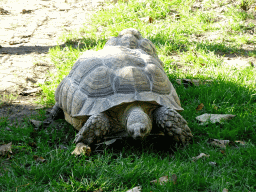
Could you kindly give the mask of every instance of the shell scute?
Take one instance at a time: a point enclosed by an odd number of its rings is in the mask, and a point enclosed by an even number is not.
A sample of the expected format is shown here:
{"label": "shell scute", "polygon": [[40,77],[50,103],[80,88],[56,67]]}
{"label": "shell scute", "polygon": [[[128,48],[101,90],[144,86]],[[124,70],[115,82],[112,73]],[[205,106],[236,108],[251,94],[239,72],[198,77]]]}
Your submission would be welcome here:
{"label": "shell scute", "polygon": [[88,98],[89,97],[80,90],[78,88],[75,93],[73,95],[72,99],[72,103],[71,114],[72,116],[80,113],[85,103]]}
{"label": "shell scute", "polygon": [[74,83],[70,85],[67,96],[67,113],[70,114],[71,114],[73,106],[73,96],[75,92],[76,92],[78,88],[76,84],[74,84]]}
{"label": "shell scute", "polygon": [[118,76],[117,74],[118,77],[115,84],[116,92],[119,93],[134,93],[136,89],[137,92],[150,91],[150,82],[147,76],[143,70],[142,69],[130,66],[127,67],[125,67],[119,71]]}
{"label": "shell scute", "polygon": [[[84,60],[83,63],[82,61],[80,65],[76,65],[76,67],[72,74],[72,76],[71,76],[74,81],[78,84],[81,82],[82,78],[87,76],[88,72],[89,73],[96,68],[103,65],[101,60],[97,58],[90,58],[92,59]],[[86,63],[86,65],[83,64]],[[78,62],[80,62],[79,60]]]}
{"label": "shell scute", "polygon": [[60,99],[62,98],[60,98],[61,94],[61,91],[65,81],[65,77],[60,83],[57,88],[55,92],[55,101],[59,104],[60,103]]}
{"label": "shell scute", "polygon": [[59,104],[61,108],[65,111],[67,110],[67,99],[68,91],[70,87],[70,85],[71,83],[69,78],[65,78],[65,80],[61,89],[61,94],[58,96],[60,96],[59,99]]}
{"label": "shell scute", "polygon": [[104,66],[99,66],[101,67],[96,68],[83,79],[80,84],[80,89],[90,97],[98,97],[105,96],[109,95],[114,94],[114,89],[113,91],[112,83],[114,76],[113,71],[108,68]]}
{"label": "shell scute", "polygon": [[152,84],[152,91],[159,94],[169,94],[171,90],[171,84],[168,78],[164,72],[157,66],[153,64],[148,64],[145,70],[150,74]]}

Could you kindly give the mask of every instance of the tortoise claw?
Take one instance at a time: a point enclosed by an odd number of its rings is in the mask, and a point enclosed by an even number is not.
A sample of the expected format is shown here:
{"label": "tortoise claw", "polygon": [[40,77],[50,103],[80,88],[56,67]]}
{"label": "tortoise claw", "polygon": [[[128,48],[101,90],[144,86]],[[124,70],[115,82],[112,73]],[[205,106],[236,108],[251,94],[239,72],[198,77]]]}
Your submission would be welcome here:
{"label": "tortoise claw", "polygon": [[77,144],[78,143],[84,139],[82,135],[78,133],[75,138],[73,142]]}
{"label": "tortoise claw", "polygon": [[84,142],[85,143],[89,145],[93,142],[95,138],[99,139],[106,134],[108,130],[110,127],[110,125],[108,117],[103,113],[101,113],[94,115],[90,116],[90,117],[87,121],[79,131],[75,138],[74,143]]}

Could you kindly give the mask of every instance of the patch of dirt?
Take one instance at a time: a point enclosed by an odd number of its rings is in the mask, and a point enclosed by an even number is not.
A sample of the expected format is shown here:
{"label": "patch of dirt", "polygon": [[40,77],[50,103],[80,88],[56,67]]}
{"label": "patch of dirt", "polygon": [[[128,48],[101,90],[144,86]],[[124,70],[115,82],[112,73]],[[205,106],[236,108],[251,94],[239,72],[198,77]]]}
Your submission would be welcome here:
{"label": "patch of dirt", "polygon": [[[214,44],[212,46],[225,44],[226,45],[231,44],[224,34],[236,35],[241,34],[246,34],[248,39],[246,43],[242,44],[237,51],[238,52],[228,53],[220,51],[215,51],[215,54],[223,58],[223,65],[231,67],[239,68],[248,67],[256,67],[256,57],[249,54],[250,51],[255,51],[256,47],[255,43],[250,39],[255,39],[256,29],[256,4],[255,2],[245,7],[238,1],[234,0],[230,0],[216,1],[212,5],[212,1],[206,0],[196,0],[191,7],[191,11],[201,10],[201,14],[205,14],[206,17],[208,13],[215,12],[214,17],[209,17],[209,22],[212,22],[214,27],[218,27],[221,28],[220,30],[213,31],[207,32],[203,32],[199,34],[193,34],[189,36],[190,42],[200,42],[203,46],[206,41],[208,45],[210,41]],[[232,31],[231,24],[235,22],[231,19],[225,13],[232,7],[237,7],[238,10],[245,13],[252,14],[254,17],[254,19],[248,19],[240,23],[244,28],[243,32],[237,31]],[[184,72],[191,69],[189,67],[185,67],[178,55],[174,53],[171,58],[176,61],[172,64],[179,68],[183,68]],[[189,35],[184,33],[184,37]],[[226,29],[222,29],[223,27],[224,25]],[[209,46],[210,51],[211,47]],[[231,43],[234,44],[234,42]]]}
{"label": "patch of dirt", "polygon": [[0,118],[7,117],[11,123],[22,122],[23,118],[37,113],[36,109],[42,108],[35,103],[38,99],[41,91],[38,84],[47,81],[49,71],[54,74],[55,68],[47,54],[50,48],[58,45],[59,37],[65,32],[77,30],[87,23],[93,13],[102,7],[104,1],[94,0],[32,0],[4,0],[0,2],[0,23],[1,21],[0,35]]}

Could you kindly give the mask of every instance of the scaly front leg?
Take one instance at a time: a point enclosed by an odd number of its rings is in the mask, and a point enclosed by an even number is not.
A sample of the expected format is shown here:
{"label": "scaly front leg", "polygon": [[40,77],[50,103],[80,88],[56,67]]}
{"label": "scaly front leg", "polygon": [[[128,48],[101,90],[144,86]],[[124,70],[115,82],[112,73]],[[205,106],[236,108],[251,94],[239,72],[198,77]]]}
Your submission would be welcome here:
{"label": "scaly front leg", "polygon": [[99,139],[105,135],[109,131],[110,127],[110,122],[107,115],[103,113],[99,113],[91,116],[89,118],[84,125],[80,130],[76,136],[74,143],[77,143],[82,142],[88,145],[90,145],[95,139]]}
{"label": "scaly front leg", "polygon": [[159,107],[161,108],[156,109],[153,114],[155,122],[156,122],[157,126],[163,128],[164,132],[168,135],[173,137],[175,141],[179,142],[180,141],[184,144],[186,144],[193,136],[191,133],[191,131],[187,124],[186,120],[177,112],[175,110],[165,107]]}

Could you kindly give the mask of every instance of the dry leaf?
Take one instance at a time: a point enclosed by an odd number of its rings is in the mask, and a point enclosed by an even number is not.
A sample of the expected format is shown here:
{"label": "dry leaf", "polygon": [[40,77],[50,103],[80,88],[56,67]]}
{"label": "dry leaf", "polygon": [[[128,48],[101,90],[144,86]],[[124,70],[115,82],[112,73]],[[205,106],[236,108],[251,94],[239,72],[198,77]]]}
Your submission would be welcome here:
{"label": "dry leaf", "polygon": [[158,183],[161,185],[167,182],[168,182],[172,181],[174,185],[177,183],[177,178],[176,174],[173,174],[169,180],[168,176],[163,176],[158,179],[150,181],[150,182],[155,184]]}
{"label": "dry leaf", "polygon": [[[37,110],[44,109],[46,107],[44,106],[39,106],[33,109]],[[42,84],[43,84],[43,83],[42,82]]]}
{"label": "dry leaf", "polygon": [[182,82],[185,87],[192,86],[193,86],[193,84],[191,80],[189,79],[182,79]]}
{"label": "dry leaf", "polygon": [[195,118],[202,123],[199,125],[204,125],[208,124],[209,120],[211,123],[215,123],[217,122],[221,123],[223,120],[227,120],[231,119],[237,115],[227,114],[210,114],[206,113]]}
{"label": "dry leaf", "polygon": [[203,157],[209,157],[211,155],[207,155],[204,153],[199,153],[201,154],[195,157],[192,157],[192,161],[195,161]]}
{"label": "dry leaf", "polygon": [[39,121],[31,119],[29,121],[31,122],[34,127],[39,128],[40,128],[41,124],[42,126],[43,121]]}
{"label": "dry leaf", "polygon": [[194,86],[198,87],[200,87],[198,86],[202,84],[200,80],[198,79],[193,79],[191,80]]}
{"label": "dry leaf", "polygon": [[228,192],[228,189],[224,188],[222,192]]}
{"label": "dry leaf", "polygon": [[191,80],[194,86],[199,86],[201,84],[200,80],[194,79]]}
{"label": "dry leaf", "polygon": [[9,143],[5,145],[1,145],[0,148],[0,155],[4,155],[3,156],[7,154],[12,153],[11,146],[12,148],[12,142]]}
{"label": "dry leaf", "polygon": [[177,183],[177,178],[176,174],[173,174],[169,180],[168,176],[163,176],[158,179],[150,181],[150,183],[155,183],[153,184],[159,183],[161,185],[167,182],[168,182],[172,181],[174,185]]}
{"label": "dry leaf", "polygon": [[199,86],[203,84],[211,83],[214,81],[212,80],[206,80],[202,81],[197,79],[191,79],[193,80],[189,79],[176,79],[176,81],[179,85],[183,84],[185,87],[192,86]]}
{"label": "dry leaf", "polygon": [[247,144],[243,141],[238,140],[234,142],[238,143],[242,145],[244,145]]}
{"label": "dry leaf", "polygon": [[33,156],[33,157],[35,161],[44,163],[45,161],[46,163],[46,159],[42,158],[44,157],[39,157],[36,155]]}
{"label": "dry leaf", "polygon": [[103,191],[101,187],[97,190],[93,191],[94,192],[102,192]]}
{"label": "dry leaf", "polygon": [[182,84],[182,80],[180,79],[176,79],[176,81],[180,86]]}
{"label": "dry leaf", "polygon": [[59,145],[59,149],[63,149],[66,150],[69,149],[65,146],[61,144]]}
{"label": "dry leaf", "polygon": [[174,19],[179,20],[180,19],[180,15],[179,14],[175,14],[174,17]]}
{"label": "dry leaf", "polygon": [[225,150],[226,146],[227,145],[228,145],[230,141],[229,140],[225,140],[213,139],[209,139],[207,142],[212,145],[215,146],[222,148],[224,148]]}
{"label": "dry leaf", "polygon": [[10,12],[2,8],[0,8],[0,15],[6,15],[10,14]]}
{"label": "dry leaf", "polygon": [[196,109],[198,111],[199,111],[203,109],[204,105],[202,102],[201,104],[199,104]]}
{"label": "dry leaf", "polygon": [[153,23],[153,21],[154,21],[152,17],[149,17],[149,21],[148,19],[149,23]]}
{"label": "dry leaf", "polygon": [[153,184],[159,183],[161,185],[166,182],[168,182],[168,176],[163,176],[158,179],[150,181],[150,183],[155,183]]}
{"label": "dry leaf", "polygon": [[149,23],[153,23],[154,19],[151,17],[142,17],[144,18],[139,18],[142,22]]}
{"label": "dry leaf", "polygon": [[212,107],[216,110],[218,110],[218,107],[217,106],[213,104]]}
{"label": "dry leaf", "polygon": [[17,185],[16,190],[17,192],[19,187],[24,187],[30,185],[30,183],[26,183],[28,184],[18,186]]}
{"label": "dry leaf", "polygon": [[217,166],[217,163],[215,162],[209,162],[209,164],[213,166]]}
{"label": "dry leaf", "polygon": [[24,90],[20,93],[18,94],[24,96],[25,96],[35,93],[40,93],[42,91],[41,88],[35,88],[33,89],[28,89]]}
{"label": "dry leaf", "polygon": [[224,155],[226,155],[224,150],[220,150],[220,152]]}
{"label": "dry leaf", "polygon": [[28,145],[34,148],[37,148],[37,144],[34,142],[29,142]]}
{"label": "dry leaf", "polygon": [[31,13],[33,11],[31,10],[22,9],[21,13],[24,14]]}
{"label": "dry leaf", "polygon": [[142,187],[138,186],[136,187],[135,187],[127,191],[128,192],[141,192],[141,188]]}
{"label": "dry leaf", "polygon": [[89,156],[91,152],[91,148],[83,143],[78,143],[77,142],[76,147],[72,153],[70,153],[76,155],[80,155],[82,154],[88,156]]}
{"label": "dry leaf", "polygon": [[212,83],[213,83],[213,80],[205,80],[204,79],[203,84]]}

